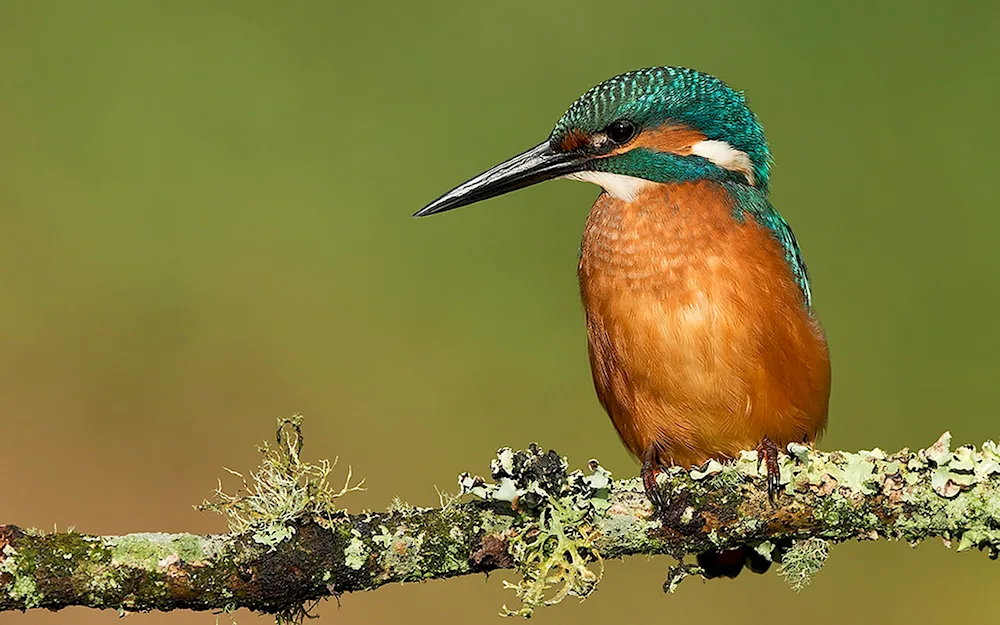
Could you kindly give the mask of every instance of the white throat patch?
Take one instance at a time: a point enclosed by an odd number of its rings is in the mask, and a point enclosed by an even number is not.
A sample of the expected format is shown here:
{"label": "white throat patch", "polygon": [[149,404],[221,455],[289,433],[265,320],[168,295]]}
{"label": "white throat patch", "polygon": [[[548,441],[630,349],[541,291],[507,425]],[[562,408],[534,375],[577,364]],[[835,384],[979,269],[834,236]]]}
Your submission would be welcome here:
{"label": "white throat patch", "polygon": [[691,146],[691,153],[704,158],[724,169],[741,173],[745,176],[750,186],[755,186],[755,180],[752,162],[747,154],[733,147],[725,141],[713,140],[703,140]]}
{"label": "white throat patch", "polygon": [[562,177],[568,179],[593,183],[602,187],[604,191],[613,197],[628,202],[633,201],[645,187],[654,183],[641,178],[605,172],[593,171],[580,171]]}

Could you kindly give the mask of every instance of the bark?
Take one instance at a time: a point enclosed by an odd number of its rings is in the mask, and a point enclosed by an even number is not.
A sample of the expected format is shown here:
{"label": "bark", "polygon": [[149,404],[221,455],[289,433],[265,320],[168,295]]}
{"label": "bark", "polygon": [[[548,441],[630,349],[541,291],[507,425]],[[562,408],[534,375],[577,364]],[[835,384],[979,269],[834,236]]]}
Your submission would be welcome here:
{"label": "bark", "polygon": [[[493,483],[465,475],[460,479],[466,498],[430,510],[396,505],[391,511],[356,514],[302,510],[294,519],[244,519],[243,532],[205,536],[185,534],[137,534],[111,536],[23,531],[13,525],[0,526],[0,611],[83,606],[131,611],[249,609],[292,617],[302,614],[303,604],[341,593],[374,590],[386,584],[482,573],[497,569],[519,569],[524,579],[517,589],[525,611],[567,593],[586,596],[600,578],[600,560],[640,554],[669,554],[679,559],[702,552],[748,545],[775,559],[783,552],[783,573],[795,584],[805,582],[822,563],[829,545],[842,541],[884,539],[916,542],[938,536],[962,549],[980,548],[996,557],[1000,539],[1000,455],[995,444],[949,450],[947,434],[932,447],[918,452],[817,452],[794,447],[781,463],[781,493],[770,503],[753,452],[726,466],[714,462],[691,472],[674,468],[660,481],[669,504],[655,515],[637,479],[610,481],[603,469],[592,462],[593,474],[567,473],[565,462],[553,453],[501,451],[493,464]],[[674,569],[664,587],[669,590],[696,567],[685,565]]]}

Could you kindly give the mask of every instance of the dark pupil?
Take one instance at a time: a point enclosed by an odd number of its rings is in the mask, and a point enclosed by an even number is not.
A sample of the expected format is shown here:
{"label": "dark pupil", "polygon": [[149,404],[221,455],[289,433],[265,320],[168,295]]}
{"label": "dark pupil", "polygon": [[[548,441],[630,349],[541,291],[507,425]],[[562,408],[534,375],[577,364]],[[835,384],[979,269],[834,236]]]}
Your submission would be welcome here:
{"label": "dark pupil", "polygon": [[622,144],[627,142],[633,138],[636,132],[635,126],[629,120],[617,120],[608,125],[606,129],[606,134],[609,139],[615,143]]}

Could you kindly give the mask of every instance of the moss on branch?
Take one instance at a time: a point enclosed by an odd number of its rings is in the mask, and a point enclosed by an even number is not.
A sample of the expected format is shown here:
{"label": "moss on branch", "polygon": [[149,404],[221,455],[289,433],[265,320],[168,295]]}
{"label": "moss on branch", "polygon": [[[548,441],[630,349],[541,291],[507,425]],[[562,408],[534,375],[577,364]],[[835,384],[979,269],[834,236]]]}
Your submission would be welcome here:
{"label": "moss on branch", "polygon": [[921,452],[818,452],[793,445],[781,463],[781,492],[775,505],[769,502],[753,451],[726,465],[714,462],[690,471],[674,467],[660,478],[669,505],[655,516],[638,479],[616,480],[594,460],[586,473],[568,470],[566,461],[553,452],[500,450],[491,467],[491,480],[462,474],[460,498],[443,497],[440,508],[414,508],[395,501],[388,511],[348,514],[333,503],[352,489],[350,478],[339,491],[325,482],[333,465],[302,463],[299,421],[281,421],[277,448],[263,447],[264,461],[239,494],[227,496],[221,489],[207,506],[228,516],[233,532],[219,535],[135,534],[118,537],[24,531],[12,525],[0,526],[0,611],[81,606],[131,611],[187,609],[224,611],[244,607],[292,620],[305,614],[303,606],[329,596],[375,589],[383,585],[507,569],[519,570],[522,581],[512,585],[522,606],[504,613],[528,616],[533,609],[570,596],[587,597],[600,581],[603,560],[638,554],[669,554],[678,560],[663,588],[672,592],[684,577],[701,572],[684,558],[702,551],[748,545],[767,557],[782,561],[781,573],[795,589],[807,584],[822,565],[832,544],[848,540],[904,540],[914,544],[936,536],[960,550],[979,548],[994,558],[1000,553],[1000,448],[993,442],[950,450],[950,434]]}

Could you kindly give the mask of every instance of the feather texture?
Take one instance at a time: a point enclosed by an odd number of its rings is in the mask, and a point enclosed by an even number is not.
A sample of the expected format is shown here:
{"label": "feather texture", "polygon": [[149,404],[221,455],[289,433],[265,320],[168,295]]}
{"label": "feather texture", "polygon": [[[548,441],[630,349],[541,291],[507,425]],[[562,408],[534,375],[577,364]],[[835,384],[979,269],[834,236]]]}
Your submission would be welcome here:
{"label": "feather texture", "polygon": [[636,200],[627,202],[602,193],[588,217],[578,271],[586,316],[590,356],[596,392],[628,449],[638,457],[651,445],[656,447],[661,463],[691,466],[712,458],[729,458],[754,447],[766,437],[781,447],[792,441],[812,442],[825,426],[830,385],[829,357],[822,329],[812,315],[799,278],[788,258],[792,233],[758,190],[754,195],[742,192],[749,187],[704,181],[644,186]]}

